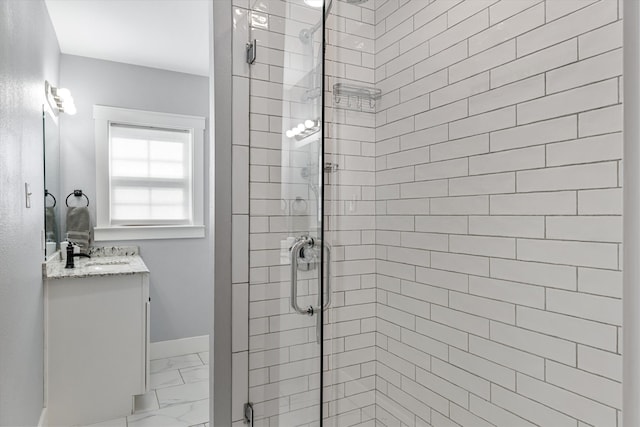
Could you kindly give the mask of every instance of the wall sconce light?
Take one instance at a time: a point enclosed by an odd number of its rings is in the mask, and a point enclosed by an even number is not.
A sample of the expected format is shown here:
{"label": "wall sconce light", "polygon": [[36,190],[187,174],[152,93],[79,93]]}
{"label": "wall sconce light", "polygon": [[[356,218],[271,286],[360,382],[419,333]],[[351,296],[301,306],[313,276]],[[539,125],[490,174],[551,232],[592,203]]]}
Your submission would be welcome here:
{"label": "wall sconce light", "polygon": [[47,100],[52,109],[60,113],[65,113],[71,115],[75,115],[77,111],[73,99],[69,90],[65,88],[57,88],[53,86],[47,81],[45,81],[45,91]]}
{"label": "wall sconce light", "polygon": [[324,0],[304,0],[305,3],[310,6],[316,8],[322,7],[324,4]]}

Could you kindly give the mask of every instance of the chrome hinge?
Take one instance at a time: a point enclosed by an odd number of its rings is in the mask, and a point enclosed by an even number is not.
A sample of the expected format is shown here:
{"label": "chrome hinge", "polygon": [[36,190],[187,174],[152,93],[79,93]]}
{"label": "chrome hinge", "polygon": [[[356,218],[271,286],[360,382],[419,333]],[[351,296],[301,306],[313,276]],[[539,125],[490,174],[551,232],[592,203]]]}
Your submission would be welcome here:
{"label": "chrome hinge", "polygon": [[246,45],[246,60],[248,64],[252,64],[255,62],[257,55],[257,39],[255,39],[248,43]]}
{"label": "chrome hinge", "polygon": [[244,404],[244,422],[250,426],[248,427],[253,427],[253,415],[254,415],[253,411],[253,407],[252,403],[248,403],[250,402]]}

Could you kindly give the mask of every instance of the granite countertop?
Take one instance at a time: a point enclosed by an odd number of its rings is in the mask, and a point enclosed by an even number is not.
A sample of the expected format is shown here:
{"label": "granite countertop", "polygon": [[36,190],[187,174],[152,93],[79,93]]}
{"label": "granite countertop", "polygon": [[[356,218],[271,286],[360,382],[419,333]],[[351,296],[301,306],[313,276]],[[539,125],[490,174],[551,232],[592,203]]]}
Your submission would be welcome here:
{"label": "granite countertop", "polygon": [[107,248],[108,250],[99,250],[93,248],[90,251],[92,258],[75,258],[75,268],[71,269],[65,269],[66,262],[58,259],[46,263],[46,279],[81,278],[102,276],[123,275],[127,275],[145,273],[150,273],[147,267],[144,263],[137,250],[112,250],[116,248]]}

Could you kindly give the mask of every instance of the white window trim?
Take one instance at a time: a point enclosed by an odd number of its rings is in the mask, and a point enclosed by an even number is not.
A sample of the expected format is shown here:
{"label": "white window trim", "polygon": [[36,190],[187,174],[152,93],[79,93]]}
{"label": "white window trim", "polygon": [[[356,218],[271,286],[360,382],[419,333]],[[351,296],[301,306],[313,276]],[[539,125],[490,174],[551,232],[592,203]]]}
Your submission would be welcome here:
{"label": "white window trim", "polygon": [[[94,241],[193,238],[205,238],[204,215],[204,142],[205,117],[203,117],[137,110],[97,105],[94,105],[93,113],[94,117],[96,158],[96,226],[94,230]],[[147,226],[122,226],[112,225],[110,219],[109,160],[109,127],[111,122],[123,123],[141,126],[148,126],[191,130],[193,137],[193,224],[189,225]]]}

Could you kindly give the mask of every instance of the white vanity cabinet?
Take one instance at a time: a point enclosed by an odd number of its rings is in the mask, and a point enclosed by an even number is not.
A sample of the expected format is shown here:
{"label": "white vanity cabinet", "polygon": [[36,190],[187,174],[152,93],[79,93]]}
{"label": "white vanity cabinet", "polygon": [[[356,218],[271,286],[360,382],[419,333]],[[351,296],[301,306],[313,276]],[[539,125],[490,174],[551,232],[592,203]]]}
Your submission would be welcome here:
{"label": "white vanity cabinet", "polygon": [[149,388],[149,325],[150,305],[148,272],[119,273],[113,268],[106,273],[82,275],[78,273],[70,277],[47,278],[45,295],[47,374],[47,417],[50,426],[86,425],[132,414],[135,395],[145,394]]}

